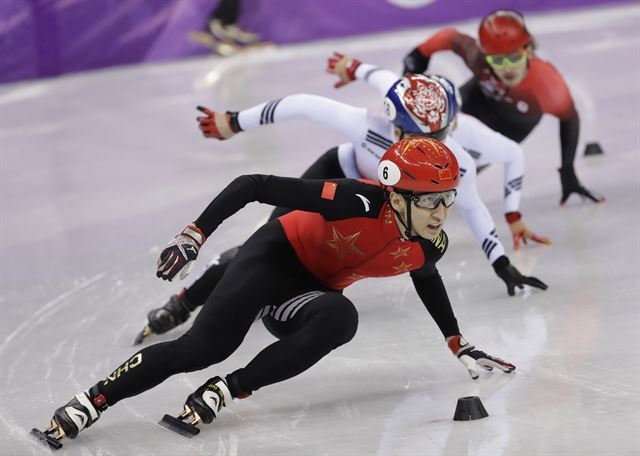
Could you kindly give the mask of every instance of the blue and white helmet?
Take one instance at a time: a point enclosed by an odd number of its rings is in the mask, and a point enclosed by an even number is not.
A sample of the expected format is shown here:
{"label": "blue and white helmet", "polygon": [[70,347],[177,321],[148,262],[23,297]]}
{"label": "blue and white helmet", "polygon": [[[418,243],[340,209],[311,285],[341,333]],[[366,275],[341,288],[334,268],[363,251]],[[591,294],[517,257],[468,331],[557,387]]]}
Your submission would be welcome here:
{"label": "blue and white helmet", "polygon": [[449,112],[449,123],[451,124],[460,110],[462,104],[460,92],[457,86],[444,76],[440,75],[428,75],[432,78],[437,80],[444,88],[447,93],[448,101],[450,107]]}
{"label": "blue and white helmet", "polygon": [[397,81],[389,90],[384,100],[384,111],[386,118],[399,128],[405,133],[421,135],[427,135],[442,139],[447,135],[447,129],[460,108],[455,95],[455,90],[452,84],[444,78],[414,74],[410,74]]}

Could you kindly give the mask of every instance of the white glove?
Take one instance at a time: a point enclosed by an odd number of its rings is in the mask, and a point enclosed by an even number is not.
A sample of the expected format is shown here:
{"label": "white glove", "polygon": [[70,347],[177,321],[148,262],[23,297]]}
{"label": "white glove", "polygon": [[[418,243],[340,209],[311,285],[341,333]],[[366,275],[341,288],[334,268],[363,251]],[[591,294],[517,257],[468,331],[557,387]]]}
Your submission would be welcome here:
{"label": "white glove", "polygon": [[179,271],[181,280],[185,278],[190,272],[198,255],[200,248],[207,238],[195,224],[190,224],[179,234],[174,237],[162,251],[158,260],[156,276],[165,280],[171,281]]}
{"label": "white glove", "polygon": [[475,349],[475,346],[470,345],[462,336],[457,335],[447,338],[448,345],[453,354],[457,357],[467,370],[472,379],[476,380],[479,376],[477,369],[477,364],[489,372],[495,367],[509,374],[516,369],[516,366],[499,358],[489,355],[482,351]]}

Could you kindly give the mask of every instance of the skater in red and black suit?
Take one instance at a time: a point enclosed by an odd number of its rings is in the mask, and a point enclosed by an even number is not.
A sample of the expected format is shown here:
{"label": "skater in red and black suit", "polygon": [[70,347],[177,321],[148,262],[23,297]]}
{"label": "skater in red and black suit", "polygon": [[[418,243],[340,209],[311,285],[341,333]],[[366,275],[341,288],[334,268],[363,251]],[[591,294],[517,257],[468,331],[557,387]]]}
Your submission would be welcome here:
{"label": "skater in red and black suit", "polygon": [[565,203],[571,194],[575,193],[596,202],[604,202],[604,197],[588,190],[580,184],[573,167],[578,141],[580,120],[567,84],[561,74],[549,63],[537,57],[534,52],[533,39],[526,27],[522,15],[512,10],[498,10],[486,16],[479,26],[479,45],[474,39],[451,28],[443,29],[413,50],[404,60],[404,73],[422,73],[427,69],[431,55],[439,51],[450,50],[458,54],[473,73],[473,77],[461,87],[462,111],[477,118],[494,130],[517,142],[523,141],[539,122],[543,114],[551,114],[560,120],[561,165],[559,169],[562,188],[561,205]]}
{"label": "skater in red and black suit", "polygon": [[213,377],[187,398],[180,420],[184,424],[210,423],[233,398],[242,398],[265,386],[291,378],[308,369],[329,353],[354,338],[358,323],[358,313],[354,305],[342,292],[344,288],[364,278],[393,276],[409,272],[418,295],[441,331],[450,349],[474,379],[478,377],[477,366],[511,372],[516,366],[478,350],[463,339],[436,264],[446,251],[448,242],[443,226],[455,198],[460,171],[455,156],[445,145],[431,138],[409,138],[392,145],[382,158],[378,167],[379,182],[352,179],[314,180],[247,174],[236,179],[216,197],[201,215],[172,240],[159,256],[157,275],[166,281],[187,274],[204,242],[222,222],[252,201],[297,209],[264,225],[250,237],[237,254],[189,330],[176,340],[153,345],[136,353],[109,376],[56,411],[47,436],[55,441],[65,436],[75,438],[82,429],[93,424],[107,407],[154,387],[173,375],[202,369],[225,360],[238,348],[254,321],[261,318],[265,325],[279,340],[264,349],[245,367],[223,377]]}

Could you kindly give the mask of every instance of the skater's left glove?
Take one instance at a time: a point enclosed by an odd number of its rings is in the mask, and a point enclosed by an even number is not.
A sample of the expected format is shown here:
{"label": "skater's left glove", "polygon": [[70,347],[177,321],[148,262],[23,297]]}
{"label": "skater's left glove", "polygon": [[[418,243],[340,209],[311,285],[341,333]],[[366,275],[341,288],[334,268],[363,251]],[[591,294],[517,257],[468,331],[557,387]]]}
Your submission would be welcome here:
{"label": "skater's left glove", "polygon": [[156,276],[165,280],[172,281],[179,271],[180,273],[180,280],[184,279],[190,272],[198,255],[200,248],[207,238],[195,224],[190,224],[167,245],[161,253],[158,262]]}
{"label": "skater's left glove", "polygon": [[339,88],[355,80],[355,73],[357,69],[361,64],[361,61],[337,52],[334,52],[333,56],[329,57],[327,65],[327,72],[338,76],[340,80],[334,84],[334,88]]}
{"label": "skater's left glove", "polygon": [[510,212],[505,214],[506,219],[509,224],[512,234],[514,250],[519,250],[521,240],[526,246],[528,239],[546,245],[551,245],[551,239],[532,233],[521,219],[521,212]]}
{"label": "skater's left glove", "polygon": [[418,48],[414,48],[403,60],[403,74],[420,74],[424,73],[427,69],[429,63],[429,59],[422,54]]}
{"label": "skater's left glove", "polygon": [[476,380],[479,376],[477,369],[477,365],[488,371],[492,370],[496,367],[506,373],[510,373],[516,369],[516,366],[499,358],[489,355],[482,351],[476,349],[475,346],[471,345],[460,335],[447,337],[448,347],[452,352],[460,361],[467,370],[472,379]]}
{"label": "skater's left glove", "polygon": [[514,296],[516,287],[523,289],[525,284],[526,285],[545,290],[549,287],[546,284],[534,277],[523,276],[514,266],[510,264],[509,259],[503,255],[496,259],[492,265],[497,275],[505,282],[509,296]]}
{"label": "skater's left glove", "polygon": [[579,195],[584,199],[588,199],[597,203],[601,203],[605,201],[605,197],[595,192],[590,191],[583,187],[579,181],[572,166],[566,166],[559,168],[562,190],[562,195],[560,205],[563,206],[573,192]]}

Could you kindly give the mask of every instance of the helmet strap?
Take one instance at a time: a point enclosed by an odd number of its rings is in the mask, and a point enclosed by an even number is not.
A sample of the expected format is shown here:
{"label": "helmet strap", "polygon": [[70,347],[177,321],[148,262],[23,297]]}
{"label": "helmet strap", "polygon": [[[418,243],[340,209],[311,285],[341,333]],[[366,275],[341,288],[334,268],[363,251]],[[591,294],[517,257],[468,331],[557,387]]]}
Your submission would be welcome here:
{"label": "helmet strap", "polygon": [[407,219],[406,224],[402,216],[390,203],[391,210],[392,209],[405,230],[404,233],[405,238],[409,240],[413,238],[411,227],[411,205],[412,201],[411,198],[411,194],[400,193],[405,200],[406,204],[406,211]]}
{"label": "helmet strap", "polygon": [[405,236],[410,240],[413,236],[411,231],[412,221],[411,223],[412,206],[411,208],[412,204],[411,196],[407,195],[403,195],[407,204],[406,203],[407,209],[406,208],[407,218],[407,224],[405,227]]}

